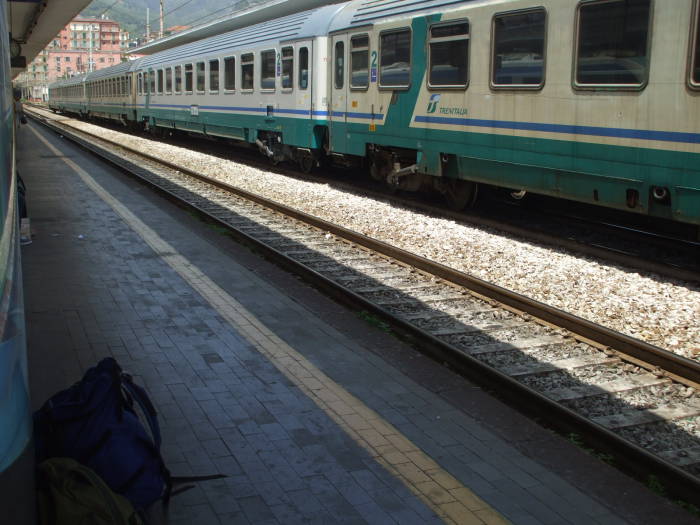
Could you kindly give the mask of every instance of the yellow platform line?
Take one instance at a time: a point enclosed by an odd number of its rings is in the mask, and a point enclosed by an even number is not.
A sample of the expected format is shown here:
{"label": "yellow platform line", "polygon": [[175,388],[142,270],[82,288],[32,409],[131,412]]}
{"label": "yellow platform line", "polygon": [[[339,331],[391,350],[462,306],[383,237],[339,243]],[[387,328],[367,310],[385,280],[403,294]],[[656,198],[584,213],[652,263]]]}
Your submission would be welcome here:
{"label": "yellow platform line", "polygon": [[32,127],[29,128],[56,155],[60,158],[150,246],[157,255],[171,267],[263,355],[267,358],[357,443],[362,447],[380,464],[447,523],[464,524],[507,524],[507,520],[433,460],[392,425],[335,382],[303,356],[278,337],[245,308],[183,256],[105,190],[82,168],[65,156]]}

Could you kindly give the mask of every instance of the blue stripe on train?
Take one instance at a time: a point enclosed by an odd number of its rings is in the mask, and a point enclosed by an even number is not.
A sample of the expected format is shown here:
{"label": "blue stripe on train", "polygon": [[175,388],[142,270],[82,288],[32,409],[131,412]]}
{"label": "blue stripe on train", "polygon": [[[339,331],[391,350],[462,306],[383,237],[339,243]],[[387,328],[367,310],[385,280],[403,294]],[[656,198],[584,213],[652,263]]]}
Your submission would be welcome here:
{"label": "blue stripe on train", "polygon": [[554,133],[635,139],[696,144],[700,143],[700,134],[694,133],[646,130],[623,128],[614,128],[527,122],[503,121],[478,119],[426,116],[415,116],[415,123],[427,123],[504,129],[547,132]]}

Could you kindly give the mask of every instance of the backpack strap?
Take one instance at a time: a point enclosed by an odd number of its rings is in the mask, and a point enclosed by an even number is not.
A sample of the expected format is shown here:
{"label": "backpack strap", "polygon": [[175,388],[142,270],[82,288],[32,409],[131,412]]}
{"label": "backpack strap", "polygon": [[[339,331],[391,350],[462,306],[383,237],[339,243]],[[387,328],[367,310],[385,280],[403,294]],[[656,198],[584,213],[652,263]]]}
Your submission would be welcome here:
{"label": "backpack strap", "polygon": [[134,400],[138,403],[146,419],[151,432],[156,449],[160,453],[162,439],[156,411],[150,399],[144,389],[133,382],[132,376],[123,372],[121,375],[121,382],[122,386],[130,396]]}

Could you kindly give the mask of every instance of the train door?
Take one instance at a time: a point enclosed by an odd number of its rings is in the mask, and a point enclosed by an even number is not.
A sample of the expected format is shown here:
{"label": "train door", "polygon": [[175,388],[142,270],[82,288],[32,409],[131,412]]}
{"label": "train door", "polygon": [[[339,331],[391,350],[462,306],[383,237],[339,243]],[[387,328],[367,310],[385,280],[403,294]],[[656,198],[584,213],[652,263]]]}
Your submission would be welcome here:
{"label": "train door", "polygon": [[[296,94],[295,99],[295,109],[303,112],[308,118],[311,114],[313,98],[312,85],[312,73],[311,68],[313,52],[312,41],[301,41],[296,43],[296,64],[292,62],[288,64],[289,73],[292,78],[291,83]],[[285,72],[283,70],[283,80],[285,76]]]}
{"label": "train door", "polygon": [[331,43],[331,59],[332,63],[330,80],[331,88],[331,99],[329,119],[330,123],[330,148],[332,152],[344,153],[347,149],[347,96],[348,90],[347,65],[348,41],[347,34],[333,35]]}

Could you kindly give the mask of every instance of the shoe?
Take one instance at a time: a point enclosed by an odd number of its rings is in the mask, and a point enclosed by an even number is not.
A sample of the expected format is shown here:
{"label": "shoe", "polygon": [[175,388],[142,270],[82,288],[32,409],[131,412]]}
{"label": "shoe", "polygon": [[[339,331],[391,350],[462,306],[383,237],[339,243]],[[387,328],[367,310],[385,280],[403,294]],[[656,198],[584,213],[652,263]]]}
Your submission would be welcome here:
{"label": "shoe", "polygon": [[32,241],[31,237],[25,236],[21,236],[20,239],[20,245],[24,246],[32,243]]}

